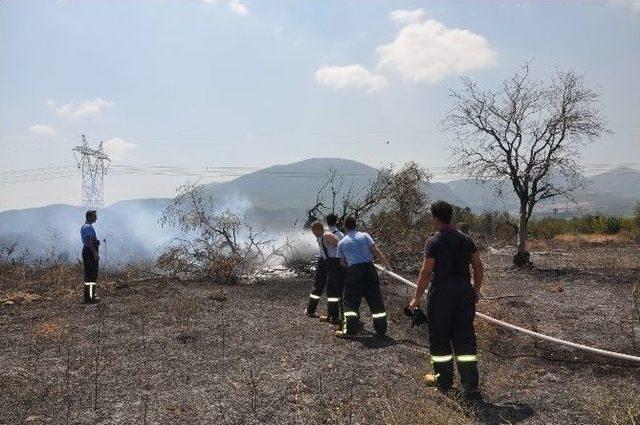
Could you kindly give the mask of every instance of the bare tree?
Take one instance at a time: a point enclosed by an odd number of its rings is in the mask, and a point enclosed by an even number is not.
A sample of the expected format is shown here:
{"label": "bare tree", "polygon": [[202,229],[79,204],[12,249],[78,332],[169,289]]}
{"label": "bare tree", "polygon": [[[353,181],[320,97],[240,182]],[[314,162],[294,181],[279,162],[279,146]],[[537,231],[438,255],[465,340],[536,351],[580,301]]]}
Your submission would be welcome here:
{"label": "bare tree", "polygon": [[338,226],[342,224],[345,218],[350,215],[356,218],[363,229],[369,231],[388,251],[391,261],[398,265],[410,264],[415,259],[413,254],[419,253],[425,238],[428,220],[428,199],[426,190],[432,175],[413,161],[396,170],[391,166],[382,167],[371,179],[365,187],[346,186],[342,177],[333,170],[329,172],[325,181],[318,190],[314,205],[307,212],[307,226],[318,217],[325,217],[329,212],[338,215]]}
{"label": "bare tree", "polygon": [[580,147],[599,138],[606,130],[603,116],[599,107],[599,94],[594,90],[585,86],[584,77],[572,71],[557,71],[550,81],[546,82],[534,80],[530,75],[528,62],[509,79],[505,80],[498,90],[484,90],[468,78],[462,78],[462,88],[458,91],[453,90],[449,93],[455,103],[443,121],[443,127],[454,135],[458,144],[453,150],[455,161],[454,168],[464,171],[472,178],[496,183],[497,189],[506,183],[511,185],[519,200],[519,213],[517,247],[514,264],[521,266],[529,263],[529,255],[526,249],[527,225],[535,206],[541,201],[558,196],[569,197],[584,184],[579,151]]}
{"label": "bare tree", "polygon": [[412,197],[411,206],[408,210],[413,210],[415,202],[423,206],[426,201],[422,185],[428,183],[431,175],[415,163],[411,161],[396,172],[390,164],[380,168],[364,187],[345,186],[343,177],[333,169],[329,171],[325,180],[319,188],[317,192],[314,204],[307,212],[307,225],[318,218],[334,213],[338,216],[338,224],[341,225],[343,220],[350,215],[354,217],[359,221],[364,222],[373,214],[382,210],[386,207],[399,202],[407,201],[406,193],[410,192],[417,196]]}
{"label": "bare tree", "polygon": [[157,267],[174,275],[218,281],[222,283],[237,283],[242,276],[252,273],[263,265],[276,254],[272,240],[265,238],[248,224],[243,217],[232,211],[224,208],[205,192],[204,187],[193,184],[185,184],[178,189],[178,195],[165,210],[161,219],[161,224],[175,226],[182,232],[182,236],[173,240],[165,246],[157,261]]}

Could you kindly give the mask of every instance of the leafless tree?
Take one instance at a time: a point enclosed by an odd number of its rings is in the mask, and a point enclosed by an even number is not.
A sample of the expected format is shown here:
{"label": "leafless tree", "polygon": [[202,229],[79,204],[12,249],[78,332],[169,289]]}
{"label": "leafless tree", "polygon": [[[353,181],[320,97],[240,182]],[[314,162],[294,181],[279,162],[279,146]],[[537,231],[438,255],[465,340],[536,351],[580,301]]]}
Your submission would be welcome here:
{"label": "leafless tree", "polygon": [[558,196],[569,197],[584,184],[579,151],[580,147],[597,139],[606,131],[604,118],[600,110],[598,93],[585,85],[584,77],[572,71],[557,71],[549,82],[533,80],[527,63],[509,79],[505,80],[497,90],[484,90],[468,78],[462,78],[462,89],[450,91],[454,105],[442,122],[444,129],[452,133],[459,144],[452,150],[455,158],[454,168],[464,171],[471,177],[483,181],[495,182],[498,189],[504,183],[510,184],[519,199],[519,213],[517,247],[514,263],[521,266],[529,263],[529,255],[526,249],[527,226],[535,206],[541,201]]}
{"label": "leafless tree", "polygon": [[[338,224],[341,225],[343,220],[350,215],[363,222],[374,213],[384,209],[389,204],[398,201],[402,193],[406,193],[408,187],[420,189],[412,191],[418,196],[413,199],[422,205],[426,202],[426,198],[423,194],[423,185],[428,183],[430,175],[417,164],[412,162],[407,164],[396,172],[390,164],[380,168],[364,187],[357,187],[353,185],[345,186],[343,177],[337,173],[335,169],[330,170],[325,180],[319,188],[317,192],[314,204],[307,212],[307,225],[319,218],[326,217],[330,212],[338,215]],[[411,210],[415,202],[412,202]]]}
{"label": "leafless tree", "polygon": [[223,283],[236,283],[241,276],[252,272],[263,265],[276,254],[272,246],[273,241],[264,237],[235,212],[224,208],[205,192],[203,187],[192,184],[185,184],[179,188],[179,194],[165,210],[161,219],[161,225],[173,225],[182,232],[182,237],[175,239],[165,246],[157,261],[159,267],[173,274],[219,281]]}
{"label": "leafless tree", "polygon": [[338,215],[338,226],[342,224],[345,218],[350,215],[354,216],[360,224],[361,228],[371,233],[387,252],[392,262],[398,266],[405,266],[414,262],[426,237],[428,218],[428,204],[427,189],[431,176],[427,171],[414,162],[409,162],[399,169],[394,170],[392,166],[381,167],[364,187],[345,186],[343,178],[333,170],[329,172],[325,181],[318,190],[314,206],[307,211],[307,225],[318,218],[325,217],[329,212]]}

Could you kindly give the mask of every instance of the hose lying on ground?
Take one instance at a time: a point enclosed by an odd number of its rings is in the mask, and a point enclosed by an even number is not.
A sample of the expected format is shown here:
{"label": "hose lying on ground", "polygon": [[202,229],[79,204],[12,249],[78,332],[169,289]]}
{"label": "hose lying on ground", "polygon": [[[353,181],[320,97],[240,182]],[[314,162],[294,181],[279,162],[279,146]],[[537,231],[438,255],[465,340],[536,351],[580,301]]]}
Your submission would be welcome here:
{"label": "hose lying on ground", "polygon": [[[640,356],[635,356],[627,354],[610,351],[563,340],[546,335],[523,328],[494,318],[479,312],[475,312],[477,317],[489,323],[534,337],[540,339],[561,345],[596,354],[628,361],[640,363]],[[376,268],[385,274],[411,287],[415,288],[416,284],[401,276],[375,263]]]}

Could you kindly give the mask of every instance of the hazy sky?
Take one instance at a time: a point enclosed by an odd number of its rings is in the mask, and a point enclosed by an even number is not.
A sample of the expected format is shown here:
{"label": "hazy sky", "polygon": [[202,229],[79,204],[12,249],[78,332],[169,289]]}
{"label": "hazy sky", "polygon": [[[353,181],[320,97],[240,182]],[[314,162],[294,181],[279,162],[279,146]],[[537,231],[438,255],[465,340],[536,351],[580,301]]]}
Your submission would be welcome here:
{"label": "hazy sky", "polygon": [[[459,75],[468,75],[490,88],[531,58],[536,76],[545,79],[556,69],[573,69],[584,74],[589,84],[599,87],[612,134],[584,150],[585,163],[607,165],[640,161],[640,1],[367,1],[255,0],[44,1],[6,0],[0,2],[0,210],[58,203],[80,204],[80,178],[73,170],[74,160],[71,150],[84,132],[93,143],[102,140],[113,159],[113,173],[105,178],[106,203],[128,198],[171,195],[186,173],[199,174],[207,167],[259,167],[317,157],[344,157],[375,165],[415,160],[438,171],[449,163],[448,138],[439,132],[439,122],[448,106],[447,89],[457,86]],[[213,168],[203,182],[217,178]]]}

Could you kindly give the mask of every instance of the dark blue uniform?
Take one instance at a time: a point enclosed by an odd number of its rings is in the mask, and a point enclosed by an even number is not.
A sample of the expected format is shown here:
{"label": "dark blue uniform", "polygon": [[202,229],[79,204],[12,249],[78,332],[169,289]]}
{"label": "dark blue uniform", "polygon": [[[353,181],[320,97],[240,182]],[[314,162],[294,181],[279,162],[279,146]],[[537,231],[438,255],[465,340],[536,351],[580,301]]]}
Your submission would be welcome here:
{"label": "dark blue uniform", "polygon": [[453,360],[455,359],[460,378],[466,392],[474,393],[478,386],[478,376],[475,333],[473,323],[475,315],[475,293],[471,284],[470,267],[471,258],[477,249],[471,238],[451,226],[429,236],[425,246],[424,257],[435,259],[433,277],[429,288],[427,306],[427,314],[429,326],[429,338],[432,361],[439,388],[444,391],[449,390],[453,383]]}
{"label": "dark blue uniform", "polygon": [[359,310],[361,299],[365,298],[370,310],[375,330],[378,335],[386,335],[387,327],[387,316],[381,291],[378,274],[373,263],[374,258],[371,251],[374,241],[368,233],[351,230],[339,243],[337,249],[337,256],[345,259],[348,265],[344,282],[343,309],[343,325],[342,330],[344,334],[353,334],[357,332],[359,325]]}
{"label": "dark blue uniform", "polygon": [[98,278],[99,262],[90,249],[85,245],[92,240],[95,251],[98,252],[100,243],[97,238],[96,233],[92,225],[86,222],[80,229],[81,240],[83,244],[82,252],[82,256],[84,272],[84,302],[92,302],[95,297],[95,289],[94,287],[97,283]]}

